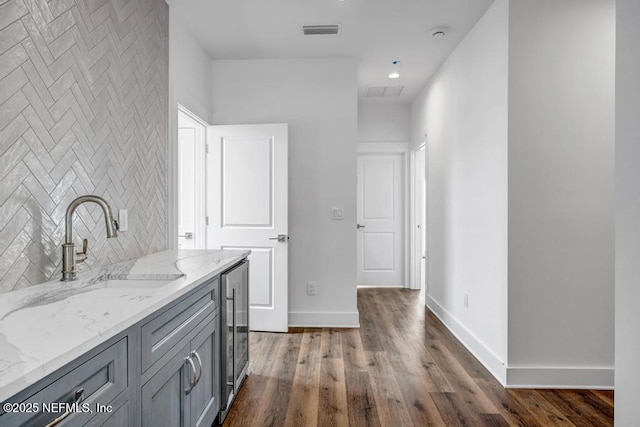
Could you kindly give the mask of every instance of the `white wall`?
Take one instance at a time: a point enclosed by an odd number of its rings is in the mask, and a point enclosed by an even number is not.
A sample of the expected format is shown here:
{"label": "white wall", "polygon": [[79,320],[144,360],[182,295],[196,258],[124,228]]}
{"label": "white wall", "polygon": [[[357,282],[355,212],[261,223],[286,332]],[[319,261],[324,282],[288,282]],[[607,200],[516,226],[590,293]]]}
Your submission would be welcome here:
{"label": "white wall", "polygon": [[[508,0],[497,0],[452,54],[412,105],[412,145],[419,145],[427,132],[427,184],[428,188],[427,217],[427,304],[487,367],[504,383],[507,352],[507,99]],[[464,306],[464,293],[469,293],[469,307]]]}
{"label": "white wall", "polygon": [[372,104],[362,103],[358,105],[358,141],[363,142],[407,142],[410,138],[410,124],[411,110],[409,104]]}
{"label": "white wall", "polygon": [[615,270],[616,280],[615,295],[616,316],[615,353],[615,424],[622,427],[637,426],[640,419],[640,408],[637,389],[640,379],[640,340],[638,336],[640,329],[640,311],[637,307],[640,297],[640,262],[640,158],[640,86],[640,48],[638,44],[640,37],[640,3],[635,0],[617,0],[616,91],[616,226],[615,240],[616,264]]}
{"label": "white wall", "polygon": [[512,1],[510,5],[509,70],[509,292],[508,385],[567,386],[612,386],[614,359],[614,91],[615,5],[613,0],[537,0],[533,1]]}
{"label": "white wall", "polygon": [[[332,325],[351,326],[358,325],[356,294],[356,180],[357,102],[357,64],[355,59],[319,59],[315,60],[239,60],[212,61],[213,100],[213,116],[215,124],[289,123],[289,235],[289,295],[290,325]],[[329,216],[331,206],[344,206],[345,217],[344,221],[332,221]],[[306,281],[317,281],[317,296],[306,296]]]}
{"label": "white wall", "polygon": [[169,27],[170,37],[169,46],[170,64],[169,68],[170,78],[170,85],[173,101],[170,109],[177,115],[175,107],[178,103],[182,105],[202,119],[211,122],[211,59],[194,38],[189,34],[187,24],[170,9],[170,22]]}

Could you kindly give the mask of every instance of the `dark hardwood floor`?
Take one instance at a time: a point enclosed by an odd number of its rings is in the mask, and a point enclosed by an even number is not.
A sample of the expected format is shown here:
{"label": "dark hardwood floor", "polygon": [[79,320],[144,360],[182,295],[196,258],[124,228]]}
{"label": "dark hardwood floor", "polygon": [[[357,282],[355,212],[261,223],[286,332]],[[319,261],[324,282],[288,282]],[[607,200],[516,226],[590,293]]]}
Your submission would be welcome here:
{"label": "dark hardwood floor", "polygon": [[358,289],[361,329],[293,329],[287,334],[251,333],[251,372],[225,422],[225,426],[527,426],[613,426],[613,391],[576,390],[505,390],[491,375],[449,332],[434,315],[425,310],[424,301],[419,292],[401,289]]}

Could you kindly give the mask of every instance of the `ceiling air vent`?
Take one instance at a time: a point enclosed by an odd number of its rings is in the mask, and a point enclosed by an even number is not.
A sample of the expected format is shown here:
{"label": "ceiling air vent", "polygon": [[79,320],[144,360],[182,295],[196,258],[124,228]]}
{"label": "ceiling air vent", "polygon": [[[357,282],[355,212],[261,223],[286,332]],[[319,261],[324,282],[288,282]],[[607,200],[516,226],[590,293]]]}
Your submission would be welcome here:
{"label": "ceiling air vent", "polygon": [[304,35],[335,35],[339,33],[340,29],[340,25],[334,24],[336,25],[303,25],[302,29]]}
{"label": "ceiling air vent", "polygon": [[389,86],[387,87],[369,87],[367,91],[366,97],[373,98],[392,98],[399,97],[403,90],[405,86]]}

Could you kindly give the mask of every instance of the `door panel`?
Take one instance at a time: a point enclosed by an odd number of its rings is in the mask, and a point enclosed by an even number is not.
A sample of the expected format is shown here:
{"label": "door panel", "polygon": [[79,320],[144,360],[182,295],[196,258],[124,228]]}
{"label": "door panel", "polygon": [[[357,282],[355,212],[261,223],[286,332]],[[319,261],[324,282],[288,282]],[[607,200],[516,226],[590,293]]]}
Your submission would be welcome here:
{"label": "door panel", "polygon": [[363,249],[363,270],[372,272],[376,271],[383,272],[393,272],[395,269],[395,261],[394,257],[395,253],[395,237],[394,233],[386,233],[370,232],[362,231]]}
{"label": "door panel", "polygon": [[178,108],[178,168],[177,172],[178,184],[178,249],[202,249],[206,248],[205,235],[205,142],[206,126],[198,119],[190,113]]}
{"label": "door panel", "polygon": [[[252,312],[258,309],[274,310],[274,304],[275,290],[273,284],[274,280],[273,275],[275,270],[274,255],[273,257],[274,247],[245,247],[223,246],[222,249],[233,250],[251,250],[251,255],[247,258],[250,260],[249,265],[250,289],[249,300]],[[268,275],[263,273],[268,271]]]}
{"label": "door panel", "polygon": [[377,286],[403,286],[403,242],[404,174],[403,155],[394,153],[358,154],[358,223],[361,227],[358,231],[358,284]]}
{"label": "door panel", "polygon": [[381,158],[371,156],[362,160],[362,166],[363,214],[363,220],[394,220],[394,214],[395,182],[396,176],[395,171],[396,165],[393,158]]}
{"label": "door panel", "polygon": [[273,150],[273,138],[250,139],[222,137],[222,227],[272,227],[273,173],[273,163],[271,158]]}
{"label": "door panel", "polygon": [[195,249],[193,235],[195,231],[195,200],[196,196],[195,191],[196,186],[195,165],[195,128],[180,128],[178,131],[178,166],[179,206],[178,211],[178,247],[181,249]]}
{"label": "door panel", "polygon": [[210,126],[207,133],[209,152],[207,159],[207,199],[210,224],[207,228],[207,240],[209,249],[251,249],[249,282],[250,312],[250,329],[285,333],[288,329],[288,237],[278,242],[277,235],[288,235],[288,129],[286,124]]}

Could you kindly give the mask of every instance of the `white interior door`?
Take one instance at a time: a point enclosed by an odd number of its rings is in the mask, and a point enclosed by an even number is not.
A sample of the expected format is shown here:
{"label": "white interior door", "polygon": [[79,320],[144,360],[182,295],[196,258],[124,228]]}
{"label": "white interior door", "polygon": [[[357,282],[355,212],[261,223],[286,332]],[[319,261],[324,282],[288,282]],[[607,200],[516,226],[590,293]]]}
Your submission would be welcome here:
{"label": "white interior door", "polygon": [[205,249],[205,208],[204,204],[205,194],[204,186],[205,174],[204,154],[205,150],[205,132],[206,126],[187,113],[179,109],[178,116],[178,249]]}
{"label": "white interior door", "polygon": [[179,191],[178,226],[178,249],[195,249],[194,239],[195,225],[195,169],[195,129],[191,128],[179,128],[178,135],[178,185]]}
{"label": "white interior door", "polygon": [[209,149],[207,157],[207,200],[209,223],[207,230],[207,247],[213,249],[250,249],[249,293],[251,330],[286,332],[288,327],[288,128],[286,124],[210,126],[206,132]]}
{"label": "white interior door", "polygon": [[358,226],[357,249],[358,253],[358,284],[373,286],[403,286],[403,241],[403,214],[404,210],[403,183],[404,171],[402,154],[392,153],[379,153],[374,154],[358,154],[357,218]]}

